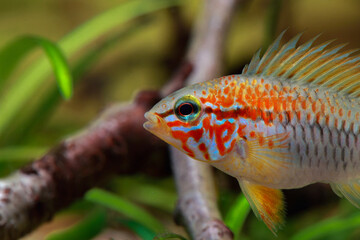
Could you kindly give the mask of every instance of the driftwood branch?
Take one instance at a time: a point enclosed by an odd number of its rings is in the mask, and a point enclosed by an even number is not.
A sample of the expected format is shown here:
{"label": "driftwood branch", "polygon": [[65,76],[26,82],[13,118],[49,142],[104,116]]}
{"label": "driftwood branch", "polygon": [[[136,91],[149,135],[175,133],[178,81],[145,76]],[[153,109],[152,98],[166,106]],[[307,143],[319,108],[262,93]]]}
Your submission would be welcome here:
{"label": "driftwood branch", "polygon": [[[143,92],[138,94],[134,102],[128,105],[111,107],[104,115],[85,131],[71,138],[64,141],[40,159],[19,170],[11,176],[0,181],[0,239],[4,240],[11,239],[17,239],[34,229],[42,223],[50,220],[57,211],[79,198],[89,189],[113,173],[128,174],[138,172],[143,172],[154,175],[162,174],[170,169],[166,159],[166,146],[158,139],[145,131],[142,126],[144,119],[143,115],[153,104],[159,100],[158,92]],[[157,154],[156,158],[151,158],[151,154]],[[153,168],[154,163],[158,168]],[[161,153],[164,157],[158,157]]]}
{"label": "driftwood branch", "polygon": [[[173,170],[175,177],[179,198],[177,208],[177,220],[186,227],[192,238],[208,240],[232,239],[232,234],[222,221],[217,206],[216,196],[213,176],[209,165],[195,161],[174,148],[171,148]],[[193,65],[194,70],[187,79],[187,83],[191,84],[219,77],[222,70],[222,64],[225,41],[230,20],[237,3],[237,0],[208,0],[204,2],[204,10],[198,21],[193,33],[193,41],[188,53],[188,59]]]}
{"label": "driftwood branch", "polygon": [[[102,181],[112,174],[126,174],[141,172],[154,175],[158,175],[169,172],[169,167],[166,156],[166,145],[160,140],[143,130],[144,113],[163,96],[179,88],[184,86],[186,80],[190,83],[206,80],[218,76],[221,70],[221,66],[224,41],[231,16],[237,0],[206,0],[205,8],[193,32],[193,41],[187,55],[187,60],[182,65],[169,83],[160,92],[146,91],[139,93],[133,103],[113,107],[105,112],[96,122],[83,132],[62,142],[41,158],[14,173],[10,177],[0,180],[0,239],[8,240],[17,239],[31,231],[44,222],[49,221],[57,211],[67,206],[80,197],[89,189]],[[208,166],[187,158],[182,154],[172,149],[172,162],[179,195],[178,209],[180,220],[187,228],[191,236],[196,239],[232,239],[232,234],[222,222],[216,205],[216,201],[211,170]],[[152,154],[157,154],[155,159]],[[158,168],[153,168],[154,163]]]}

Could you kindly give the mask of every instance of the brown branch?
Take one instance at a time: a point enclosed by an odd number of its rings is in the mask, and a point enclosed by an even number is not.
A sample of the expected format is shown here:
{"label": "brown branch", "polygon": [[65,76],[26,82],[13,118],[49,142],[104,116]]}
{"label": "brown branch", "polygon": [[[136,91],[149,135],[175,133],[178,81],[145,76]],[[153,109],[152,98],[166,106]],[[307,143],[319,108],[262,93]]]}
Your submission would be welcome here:
{"label": "brown branch", "polygon": [[[170,171],[166,159],[166,147],[164,143],[144,130],[142,126],[144,119],[143,115],[159,98],[158,92],[141,92],[133,103],[126,106],[116,106],[107,111],[100,119],[84,132],[64,141],[40,159],[21,169],[9,177],[0,181],[0,239],[4,240],[11,239],[17,239],[34,229],[42,223],[51,219],[54,213],[79,198],[89,189],[113,173],[127,173],[144,172],[152,175]],[[154,163],[157,167],[153,168]],[[155,158],[153,154],[157,154]]]}
{"label": "brown branch", "polygon": [[[185,226],[193,239],[216,240],[233,238],[231,231],[225,225],[221,220],[221,217],[217,207],[215,188],[212,173],[209,165],[195,161],[174,148],[171,148],[173,169],[175,177],[179,198],[177,208],[179,222]],[[205,5],[203,14],[199,17],[196,28],[194,28],[193,37],[193,41],[188,53],[189,61],[193,63],[194,70],[189,77],[187,81],[191,84],[211,79],[218,76],[221,72],[224,47],[227,32],[231,17],[236,6],[237,0],[208,0],[204,1]]]}

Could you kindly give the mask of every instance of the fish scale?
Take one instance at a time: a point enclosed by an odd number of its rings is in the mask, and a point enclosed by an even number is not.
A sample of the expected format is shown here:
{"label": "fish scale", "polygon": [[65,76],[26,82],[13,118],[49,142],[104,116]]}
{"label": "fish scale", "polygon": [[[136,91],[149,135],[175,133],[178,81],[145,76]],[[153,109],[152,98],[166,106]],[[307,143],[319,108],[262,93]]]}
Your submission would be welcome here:
{"label": "fish scale", "polygon": [[[297,137],[293,137],[294,141],[290,141],[290,150],[294,155],[298,156],[300,168],[297,174],[298,178],[302,178],[298,187],[304,186],[314,182],[318,182],[345,181],[349,178],[359,175],[359,169],[358,164],[360,154],[358,150],[360,146],[355,146],[355,142],[360,138],[352,133],[339,132],[336,130],[331,130],[327,127],[320,130],[319,126],[313,126],[309,125],[304,127],[298,127],[302,133],[298,133]],[[348,138],[353,139],[352,144],[342,145],[338,144],[339,140],[341,141]],[[295,184],[288,182],[286,183],[290,186],[282,186],[279,188],[294,188]],[[324,136],[328,135],[332,140],[328,141],[323,139],[322,135]],[[309,138],[316,140],[308,141]],[[317,137],[313,135],[319,135]]]}
{"label": "fish scale", "polygon": [[[335,127],[335,119],[340,122],[346,118],[340,118],[339,114],[329,115],[329,119],[328,124],[320,118],[318,123],[315,117],[317,113],[307,107],[301,110],[301,118],[293,118],[293,122],[286,119],[279,123],[286,127],[290,124],[286,131],[289,132],[292,139],[289,147],[294,154],[299,156],[300,166],[310,168],[315,166],[316,168],[312,170],[312,178],[306,177],[307,182],[301,180],[301,185],[303,186],[318,180],[327,181],[322,177],[324,171],[330,180],[335,177],[339,180],[342,180],[358,174],[359,170],[356,166],[356,163],[359,162],[359,152],[360,146],[355,147],[355,142],[358,142],[358,132],[355,133],[354,130],[349,128],[350,124],[342,124]],[[352,167],[349,171],[339,175],[341,169],[338,167],[341,162],[345,171],[348,163],[353,163]],[[348,106],[351,101],[344,99],[342,101],[338,100],[337,109],[340,106]],[[322,119],[326,115],[331,113],[326,106],[326,111],[321,115]],[[324,138],[324,132],[328,134],[331,142],[324,142],[329,138]],[[320,100],[313,97],[317,94],[312,94],[314,103]],[[357,130],[358,128],[358,123],[354,122]],[[334,98],[330,98],[331,102],[335,102]],[[312,102],[308,102],[307,106],[311,106]],[[325,171],[321,170],[326,165]],[[309,113],[311,118],[306,117]],[[326,96],[330,94],[319,94]],[[293,183],[289,185],[293,188]],[[304,98],[308,98],[310,94]],[[315,151],[319,152],[316,155]],[[296,94],[300,95],[298,91]],[[297,116],[296,112],[294,115]]]}
{"label": "fish scale", "polygon": [[[290,173],[305,178],[293,180],[299,183],[295,186],[294,182],[288,180],[288,175],[277,181],[282,182],[287,179],[286,184],[274,186],[269,184],[269,186],[280,188],[287,188],[300,187],[320,180],[324,181],[333,180],[343,180],[356,173],[360,169],[352,169],[352,171],[341,173],[339,166],[340,161],[344,163],[342,166],[347,166],[349,161],[355,162],[360,160],[355,158],[358,154],[353,154],[351,159],[345,157],[345,153],[356,150],[354,145],[350,146],[346,142],[350,135],[355,135],[353,131],[349,129],[350,124],[339,124],[335,125],[335,122],[341,122],[347,118],[339,116],[338,111],[341,110],[347,112],[346,106],[351,105],[351,100],[331,97],[329,93],[323,93],[318,89],[314,89],[311,93],[307,87],[296,87],[296,92],[295,90],[290,94],[284,95],[284,99],[291,95],[295,102],[295,106],[288,102],[285,108],[280,113],[276,112],[272,106],[263,109],[263,111],[272,111],[274,118],[272,123],[276,129],[266,135],[273,134],[278,134],[284,131],[284,130],[290,134],[289,141],[289,148],[291,153],[299,158],[293,160],[296,164],[297,160],[300,168],[295,164],[296,171]],[[212,82],[213,89],[222,88],[227,85],[223,78]],[[241,82],[251,82],[257,79],[247,78],[243,80],[237,76],[232,76],[229,80],[233,80],[237,86]],[[329,132],[331,141],[327,143],[323,144],[323,132]],[[257,99],[248,98],[242,100],[247,105],[254,105]],[[276,92],[283,92],[283,86],[277,82],[271,84],[278,84]],[[330,107],[325,104],[335,105],[334,115],[331,115]],[[248,124],[248,131],[256,130],[253,124]],[[326,107],[324,112],[320,112],[322,101]],[[292,116],[290,121],[286,114],[287,111],[291,111]],[[259,118],[255,121],[263,121],[262,115],[259,111]],[[322,177],[324,171],[328,177],[326,180]],[[270,96],[271,85],[266,93]],[[280,115],[283,115],[282,121],[279,121]],[[313,107],[313,103],[318,103],[317,106]],[[317,119],[316,115],[319,113],[321,114]],[[354,114],[352,112],[348,122]],[[323,95],[324,100],[318,97]],[[328,115],[328,121],[324,120]],[[268,84],[265,80],[263,84]],[[238,99],[234,99],[234,104]],[[255,83],[254,88],[258,87]],[[359,137],[356,134],[355,139]],[[310,96],[312,100],[308,100]],[[354,125],[359,126],[355,122]],[[315,150],[318,152],[316,155]],[[241,97],[241,94],[237,93]]]}
{"label": "fish scale", "polygon": [[282,33],[262,56],[257,52],[248,65],[244,67],[242,74],[227,76],[186,87],[169,95],[154,106],[145,116],[149,120],[143,125],[146,129],[194,159],[208,163],[236,178],[255,215],[260,218],[274,234],[283,224],[284,207],[282,189],[298,188],[316,182],[329,183],[336,194],[347,199],[357,207],[360,207],[360,135],[359,131],[360,117],[360,55],[354,55],[354,50],[341,51],[344,45],[331,46],[332,40],[313,47],[315,39],[296,47],[300,34],[286,44],[281,44]]}

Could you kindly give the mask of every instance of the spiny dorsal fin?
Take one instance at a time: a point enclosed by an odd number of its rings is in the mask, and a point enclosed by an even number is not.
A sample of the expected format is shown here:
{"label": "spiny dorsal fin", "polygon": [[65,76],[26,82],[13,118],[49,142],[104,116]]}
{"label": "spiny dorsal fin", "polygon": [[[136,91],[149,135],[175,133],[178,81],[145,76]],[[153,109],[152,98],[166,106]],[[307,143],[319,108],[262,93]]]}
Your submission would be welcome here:
{"label": "spiny dorsal fin", "polygon": [[243,69],[243,74],[250,75],[255,75],[263,77],[272,77],[284,81],[288,81],[295,82],[300,85],[306,85],[310,87],[316,87],[321,86],[335,92],[351,97],[360,98],[360,55],[350,56],[359,50],[353,50],[341,51],[345,44],[339,45],[332,47],[328,47],[332,41],[328,41],[320,45],[312,46],[318,36],[306,43],[297,47],[296,46],[301,34],[298,35],[288,42],[282,45],[280,43],[285,31],[280,34],[280,35],[269,48],[261,58],[260,51],[256,53],[249,64]]}

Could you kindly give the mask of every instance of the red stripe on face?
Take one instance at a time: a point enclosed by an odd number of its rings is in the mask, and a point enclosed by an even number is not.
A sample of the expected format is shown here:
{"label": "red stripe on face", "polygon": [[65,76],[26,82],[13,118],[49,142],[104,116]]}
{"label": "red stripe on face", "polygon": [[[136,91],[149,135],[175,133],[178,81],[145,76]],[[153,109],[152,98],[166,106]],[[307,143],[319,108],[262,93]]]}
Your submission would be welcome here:
{"label": "red stripe on face", "polygon": [[208,137],[211,139],[213,136],[213,128],[210,123],[210,117],[207,117],[203,119],[203,129],[204,127],[205,131],[208,131],[209,135]]}
{"label": "red stripe on face", "polygon": [[205,144],[203,143],[201,143],[198,148],[199,148],[200,151],[203,152],[204,159],[209,160],[209,155]]}
{"label": "red stripe on face", "polygon": [[[239,124],[239,127],[237,131],[239,136],[242,137],[246,135],[247,134],[243,131],[246,127],[247,126],[243,124]],[[255,127],[258,127],[256,125],[255,123]]]}
{"label": "red stripe on face", "polygon": [[[216,145],[219,151],[219,153],[222,157],[223,156],[231,151],[235,143],[233,139],[233,141],[231,144],[229,149],[226,149],[225,144],[225,142],[229,141],[231,136],[233,133],[235,129],[235,125],[230,123],[231,122],[226,122],[221,125],[217,126],[216,124],[214,127],[215,135],[215,139]],[[225,137],[223,138],[222,136],[223,134],[227,129],[228,131]]]}
{"label": "red stripe on face", "polygon": [[180,140],[181,141],[183,150],[187,152],[187,154],[191,157],[195,157],[195,155],[193,151],[191,150],[187,144],[188,139],[191,137],[197,142],[199,142],[199,141],[203,135],[204,130],[202,129],[195,129],[197,130],[192,130],[188,132],[178,131],[180,130],[172,131],[171,132],[172,136],[176,139]]}
{"label": "red stripe on face", "polygon": [[176,121],[170,122],[167,123],[167,126],[170,127],[178,127],[182,126],[185,127],[186,125],[187,124],[181,121],[177,120]]}

